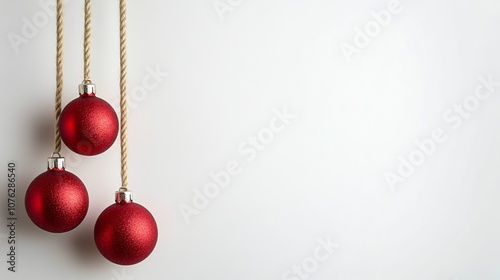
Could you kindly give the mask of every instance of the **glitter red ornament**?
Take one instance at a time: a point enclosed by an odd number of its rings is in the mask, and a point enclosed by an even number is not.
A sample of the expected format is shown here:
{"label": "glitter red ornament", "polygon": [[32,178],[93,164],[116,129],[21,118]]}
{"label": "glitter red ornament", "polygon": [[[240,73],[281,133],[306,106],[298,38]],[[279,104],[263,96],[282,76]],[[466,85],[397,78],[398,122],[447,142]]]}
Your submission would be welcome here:
{"label": "glitter red ornament", "polygon": [[96,222],[94,230],[94,238],[98,249],[105,258],[114,263],[121,265],[131,265],[139,263],[149,256],[157,243],[158,233],[157,225],[153,216],[146,208],[132,201],[131,192],[123,190],[116,193],[116,203],[108,207],[101,213]]}
{"label": "glitter red ornament", "polygon": [[95,84],[88,83],[79,85],[80,96],[66,105],[62,112],[60,117],[59,126],[61,137],[66,146],[73,151],[81,155],[92,156],[102,153],[111,147],[115,141],[118,133],[118,118],[113,108],[105,101],[95,95]]}
{"label": "glitter red ornament", "polygon": [[79,225],[85,217],[89,206],[89,199],[87,191],[82,181],[75,175],[65,170],[64,161],[64,157],[54,156],[48,158],[48,170],[34,179],[28,188],[25,197],[25,208],[30,219],[40,228],[53,233],[58,233],[70,231]]}
{"label": "glitter red ornament", "polygon": [[127,73],[126,44],[126,0],[120,0],[120,103],[120,135],[121,157],[121,177],[122,185],[118,192],[115,193],[115,203],[104,210],[98,218],[95,225],[94,232],[94,237],[96,245],[101,254],[107,259],[112,262],[121,265],[131,265],[136,264],[142,261],[150,255],[156,245],[158,237],[158,230],[156,222],[151,213],[144,207],[132,201],[132,193],[127,190],[128,183],[127,172],[127,100],[126,79]]}

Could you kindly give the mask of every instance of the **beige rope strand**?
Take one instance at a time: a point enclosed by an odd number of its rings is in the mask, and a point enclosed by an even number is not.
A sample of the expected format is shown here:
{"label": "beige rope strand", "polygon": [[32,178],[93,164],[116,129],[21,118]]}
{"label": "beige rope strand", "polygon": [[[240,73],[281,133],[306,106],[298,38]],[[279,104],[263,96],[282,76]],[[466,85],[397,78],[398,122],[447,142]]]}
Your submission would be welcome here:
{"label": "beige rope strand", "polygon": [[59,122],[62,109],[62,101],[63,79],[63,18],[63,0],[57,0],[56,13],[57,14],[56,21],[56,84],[55,107],[55,129],[54,127],[55,134],[55,144],[54,153],[59,153],[61,149],[61,139],[59,127]]}
{"label": "beige rope strand", "polygon": [[120,121],[120,127],[121,161],[121,171],[122,189],[127,190],[128,186],[127,165],[127,84],[126,86],[127,78],[127,64],[126,41],[126,0],[120,0],[120,92],[120,110],[121,114]]}
{"label": "beige rope strand", "polygon": [[91,4],[91,0],[85,0],[84,24],[84,80],[84,84],[90,83],[90,60],[91,52],[90,48],[91,38],[91,23],[92,17]]}

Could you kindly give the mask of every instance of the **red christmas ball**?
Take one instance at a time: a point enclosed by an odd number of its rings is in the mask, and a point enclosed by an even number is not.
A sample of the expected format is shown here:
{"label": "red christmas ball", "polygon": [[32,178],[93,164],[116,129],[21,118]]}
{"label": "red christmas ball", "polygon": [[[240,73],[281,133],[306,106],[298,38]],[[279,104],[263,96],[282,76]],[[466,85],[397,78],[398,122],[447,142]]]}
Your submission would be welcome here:
{"label": "red christmas ball", "polygon": [[105,209],[97,219],[94,230],[94,238],[98,249],[105,258],[114,263],[121,265],[131,265],[139,263],[149,256],[157,243],[158,233],[157,225],[153,216],[146,208],[136,203],[122,201],[112,205]]}
{"label": "red christmas ball", "polygon": [[100,154],[110,148],[116,139],[119,125],[117,116],[113,108],[105,101],[96,96],[92,93],[88,94],[80,94],[80,96],[66,105],[60,116],[59,126],[61,137],[66,146],[73,151],[79,154],[89,156]]}
{"label": "red christmas ball", "polygon": [[89,199],[87,191],[82,181],[75,175],[63,169],[50,169],[36,177],[28,187],[25,198],[25,208],[30,219],[40,228],[50,232],[57,233],[66,232],[71,230],[78,226],[83,220],[86,215],[89,205]]}

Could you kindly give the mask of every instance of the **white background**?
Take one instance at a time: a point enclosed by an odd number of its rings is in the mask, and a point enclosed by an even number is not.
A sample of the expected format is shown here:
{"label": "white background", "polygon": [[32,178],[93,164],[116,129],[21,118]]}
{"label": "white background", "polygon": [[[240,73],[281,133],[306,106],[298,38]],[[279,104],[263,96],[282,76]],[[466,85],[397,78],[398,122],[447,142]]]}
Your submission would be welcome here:
{"label": "white background", "polygon": [[[55,87],[55,17],[48,16],[38,1],[1,0],[0,9],[1,158],[0,223],[6,224],[6,164],[10,159],[18,162],[17,273],[7,272],[7,226],[0,226],[0,279],[101,279],[105,280],[186,279],[242,280],[297,279],[500,279],[500,87],[469,114],[459,126],[442,118],[446,112],[474,95],[480,76],[500,82],[500,3],[496,1],[400,1],[402,12],[392,15],[391,22],[347,60],[340,47],[342,43],[355,46],[356,27],[362,29],[374,19],[371,12],[386,9],[389,1],[277,0],[232,1],[233,8],[219,16],[211,0],[129,1],[128,23],[129,59],[129,177],[136,201],[154,213],[159,227],[159,241],[151,257],[137,265],[122,268],[107,261],[98,252],[93,241],[93,225],[100,212],[113,202],[114,191],[119,187],[119,142],[103,155],[82,158],[64,148],[69,169],[86,183],[91,201],[86,219],[76,230],[63,234],[49,234],[34,226],[24,211],[24,193],[31,180],[43,171],[52,149],[53,98]],[[97,84],[99,96],[115,104],[119,94],[118,1],[93,1],[92,81]],[[65,66],[64,105],[76,97],[82,74],[83,1],[68,1],[65,11]],[[208,173],[221,171],[232,159],[240,164],[241,172],[203,209],[187,223],[178,207],[183,204],[193,207],[193,189],[201,190],[212,180]],[[384,176],[388,172],[396,173],[401,160],[419,149],[414,141],[428,139],[434,129],[442,129],[446,137],[413,173],[391,190]],[[251,159],[237,148],[267,128],[276,111],[286,108],[295,118]],[[292,266],[310,262],[319,240],[329,238],[340,246],[303,277],[287,273]],[[139,94],[144,79],[157,69],[166,73],[144,94]],[[39,16],[36,31],[27,38],[22,33],[24,18],[33,23],[33,16]],[[27,40],[16,46],[8,37],[15,33]]]}

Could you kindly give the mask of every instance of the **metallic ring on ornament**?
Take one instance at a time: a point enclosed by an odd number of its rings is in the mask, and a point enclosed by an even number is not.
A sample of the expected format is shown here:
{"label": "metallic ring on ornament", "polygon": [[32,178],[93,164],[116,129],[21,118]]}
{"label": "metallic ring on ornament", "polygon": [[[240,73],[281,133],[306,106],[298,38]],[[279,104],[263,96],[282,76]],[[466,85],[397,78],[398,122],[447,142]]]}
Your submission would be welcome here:
{"label": "metallic ring on ornament", "polygon": [[[51,158],[50,156],[47,160],[47,169],[50,170],[65,170],[66,165],[65,162],[65,158],[60,155],[59,153],[52,153]],[[53,156],[56,155],[57,154],[57,156]]]}
{"label": "metallic ring on ornament", "polygon": [[62,157],[59,152],[53,152],[50,157],[53,158],[61,158]]}
{"label": "metallic ring on ornament", "polygon": [[79,94],[82,95],[95,95],[96,91],[96,85],[91,83],[87,84],[83,83],[81,84],[80,84],[78,88],[79,88]]}
{"label": "metallic ring on ornament", "polygon": [[119,204],[122,202],[128,203],[133,202],[133,196],[132,192],[124,188],[120,188],[120,190],[116,192],[115,193],[115,202]]}

